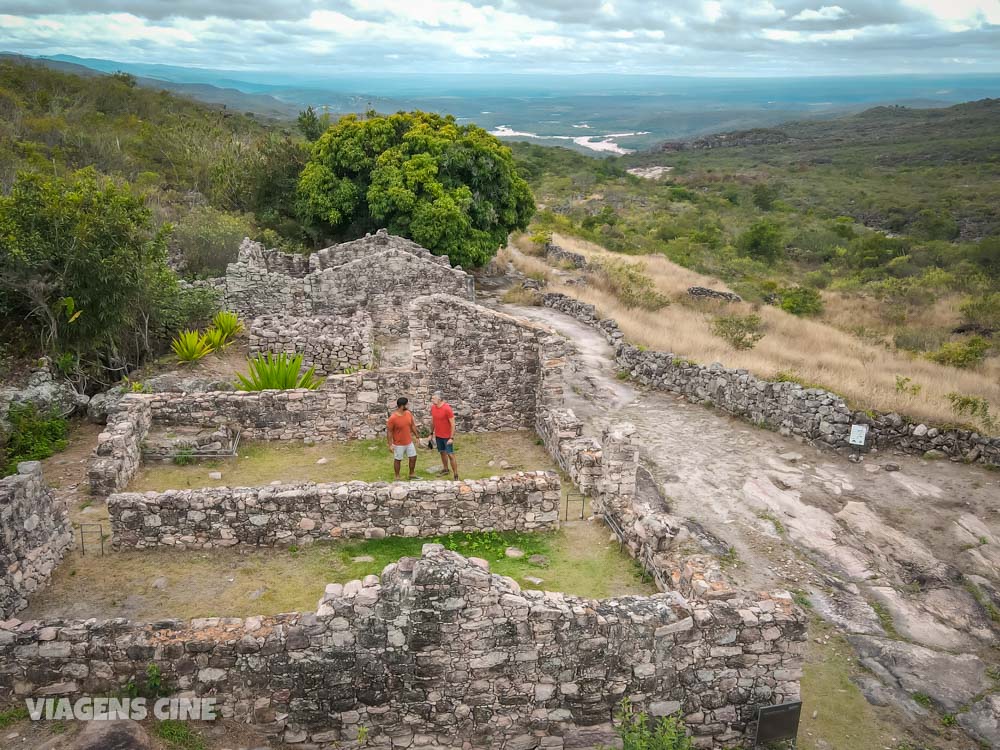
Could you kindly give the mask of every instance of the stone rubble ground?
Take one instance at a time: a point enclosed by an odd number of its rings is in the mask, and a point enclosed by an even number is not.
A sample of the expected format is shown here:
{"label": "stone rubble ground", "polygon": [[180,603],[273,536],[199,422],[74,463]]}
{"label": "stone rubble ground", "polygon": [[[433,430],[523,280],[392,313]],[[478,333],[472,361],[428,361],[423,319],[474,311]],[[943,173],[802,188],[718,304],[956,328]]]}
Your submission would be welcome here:
{"label": "stone rubble ground", "polygon": [[[861,677],[861,688],[873,704],[893,703],[913,717],[929,713],[912,699],[913,692],[925,692],[938,712],[956,714],[957,723],[980,741],[1000,748],[1000,718],[995,681],[985,675],[997,673],[996,628],[969,590],[970,581],[990,598],[1000,587],[1000,518],[996,515],[1000,484],[997,474],[977,467],[874,452],[855,465],[833,453],[748,425],[723,414],[658,391],[634,388],[618,379],[614,353],[602,333],[565,314],[543,307],[516,307],[515,314],[557,330],[577,347],[566,372],[568,404],[596,435],[612,420],[633,422],[638,431],[646,463],[666,494],[670,512],[697,522],[732,544],[741,564],[727,572],[743,587],[764,589],[779,586],[807,592],[816,612],[846,632],[863,663],[875,676]],[[894,630],[888,634],[882,624],[888,617]]]}

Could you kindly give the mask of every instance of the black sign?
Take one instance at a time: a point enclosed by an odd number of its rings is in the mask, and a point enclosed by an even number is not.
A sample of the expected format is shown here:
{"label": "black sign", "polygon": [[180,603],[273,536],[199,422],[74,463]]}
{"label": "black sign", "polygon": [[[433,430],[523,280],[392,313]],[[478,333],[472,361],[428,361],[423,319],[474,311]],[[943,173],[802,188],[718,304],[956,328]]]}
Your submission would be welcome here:
{"label": "black sign", "polygon": [[797,737],[802,702],[792,702],[783,704],[759,707],[755,746],[761,743],[779,740],[793,740]]}

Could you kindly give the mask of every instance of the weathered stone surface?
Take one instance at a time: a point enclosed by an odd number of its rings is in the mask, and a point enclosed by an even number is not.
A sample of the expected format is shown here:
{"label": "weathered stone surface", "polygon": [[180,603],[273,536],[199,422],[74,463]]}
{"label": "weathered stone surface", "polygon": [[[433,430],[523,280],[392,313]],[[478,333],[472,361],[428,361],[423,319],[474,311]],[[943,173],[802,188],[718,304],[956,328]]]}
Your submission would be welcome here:
{"label": "weathered stone surface", "polygon": [[341,373],[346,370],[370,368],[373,364],[373,338],[372,319],[366,311],[359,310],[349,317],[325,315],[295,316],[281,313],[254,318],[249,327],[249,351],[251,355],[270,353],[302,354],[304,368],[313,367],[319,376]]}
{"label": "weathered stone surface", "polygon": [[237,544],[260,546],[284,545],[334,537],[372,537],[377,530],[384,536],[427,536],[492,529],[527,532],[558,528],[557,510],[561,489],[559,477],[555,472],[523,472],[497,478],[459,482],[437,481],[406,483],[314,483],[242,488],[222,487],[152,493],[118,493],[108,497],[108,508],[114,545],[118,548],[141,548],[166,545],[184,548],[207,548]]}
{"label": "weathered stone surface", "polygon": [[117,720],[113,721],[93,721],[83,722],[83,728],[69,744],[66,750],[148,750],[153,747],[151,740],[143,727],[135,721],[127,720]]}
{"label": "weathered stone surface", "polygon": [[[187,623],[138,624],[122,620],[0,624],[0,695],[89,695],[114,692],[156,663],[166,683],[185,693],[215,696],[220,713],[301,742],[350,741],[364,725],[373,747],[404,746],[423,735],[443,747],[558,747],[558,738],[604,737],[623,694],[630,696],[637,709],[661,713],[677,710],[698,720],[698,733],[727,746],[740,739],[757,704],[797,700],[802,623],[788,603],[742,601],[738,606],[760,620],[770,617],[781,636],[762,641],[755,626],[744,626],[733,603],[721,601],[692,605],[671,594],[598,600],[519,589],[510,579],[495,575],[437,544],[427,544],[421,558],[406,558],[388,566],[381,576],[327,587],[316,612],[246,618],[208,618]],[[722,633],[735,629],[739,635],[723,656],[712,654]],[[36,648],[40,643],[72,645],[72,652],[47,653]],[[659,632],[680,620],[691,624],[685,632],[663,637]],[[59,675],[69,671],[84,677],[68,682]],[[705,609],[707,616],[693,617],[693,606]]]}
{"label": "weathered stone surface", "polygon": [[852,410],[841,397],[822,389],[808,388],[792,382],[778,382],[761,379],[744,370],[726,368],[719,364],[704,365],[693,363],[672,353],[643,350],[624,341],[624,336],[614,319],[599,319],[594,306],[559,293],[548,293],[542,296],[542,304],[565,313],[600,330],[616,349],[616,361],[620,368],[640,383],[681,395],[698,402],[710,403],[723,410],[757,424],[764,423],[784,434],[798,436],[828,447],[847,448],[851,423],[868,424],[868,444],[880,448],[893,448],[919,456],[933,450],[930,457],[945,457],[1000,466],[1000,438],[983,436],[971,430],[949,427],[935,428],[913,424],[893,413],[870,413]]}
{"label": "weathered stone surface", "polygon": [[993,694],[985,697],[971,706],[968,710],[957,715],[957,721],[972,737],[990,747],[1000,747],[1000,695]]}
{"label": "weathered stone surface", "polygon": [[39,462],[23,462],[18,465],[18,473],[0,480],[0,619],[7,618],[28,605],[27,597],[48,581],[52,570],[72,543],[72,530],[66,510],[44,483],[41,466]]}

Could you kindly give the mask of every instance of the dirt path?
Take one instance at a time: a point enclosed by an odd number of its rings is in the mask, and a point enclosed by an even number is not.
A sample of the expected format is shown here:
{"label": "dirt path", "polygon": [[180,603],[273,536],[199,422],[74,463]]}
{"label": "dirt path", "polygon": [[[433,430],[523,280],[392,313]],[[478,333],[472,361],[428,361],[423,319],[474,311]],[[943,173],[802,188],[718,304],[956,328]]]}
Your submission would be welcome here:
{"label": "dirt path", "polygon": [[[577,350],[567,371],[566,400],[595,436],[609,423],[631,421],[641,433],[644,459],[668,498],[672,514],[695,520],[734,549],[740,563],[731,571],[738,584],[760,589],[780,587],[807,592],[815,610],[849,636],[867,666],[886,684],[861,684],[867,693],[891,697],[915,717],[927,712],[905,693],[925,692],[939,711],[954,714],[996,687],[985,675],[996,668],[996,625],[976,599],[985,602],[1000,584],[1000,472],[907,456],[871,453],[860,463],[756,427],[712,409],[688,403],[663,392],[634,387],[619,379],[612,350],[600,333],[566,315],[547,308],[503,306],[506,312],[549,326],[572,341]],[[903,651],[885,652],[887,643]],[[884,470],[891,462],[899,471]],[[913,687],[926,679],[927,688]]]}

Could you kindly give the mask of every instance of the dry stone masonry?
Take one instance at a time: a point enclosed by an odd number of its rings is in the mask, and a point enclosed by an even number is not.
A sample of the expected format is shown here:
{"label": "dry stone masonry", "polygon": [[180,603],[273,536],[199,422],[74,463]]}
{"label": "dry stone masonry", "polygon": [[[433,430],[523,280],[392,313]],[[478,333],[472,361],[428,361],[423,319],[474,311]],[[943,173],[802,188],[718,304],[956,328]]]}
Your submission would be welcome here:
{"label": "dry stone masonry", "polygon": [[400,333],[406,331],[408,303],[415,297],[437,292],[446,293],[470,300],[474,299],[474,279],[459,268],[452,268],[446,258],[439,258],[412,242],[381,230],[360,240],[330,247],[308,256],[292,255],[269,249],[247,239],[241,245],[237,262],[229,265],[225,279],[213,282],[213,287],[221,292],[222,305],[248,319],[279,312],[297,316],[321,315],[343,317],[364,309],[374,322],[377,331]]}
{"label": "dry stone masonry", "polygon": [[717,290],[709,288],[697,286],[692,286],[687,289],[688,295],[697,298],[721,300],[727,302],[741,302],[742,298],[735,293]]}
{"label": "dry stone masonry", "polygon": [[215,696],[225,716],[256,724],[288,743],[312,742],[324,748],[356,744],[362,727],[372,748],[433,746],[522,749],[576,747],[611,741],[610,718],[622,697],[656,716],[680,712],[702,749],[743,743],[758,705],[798,699],[804,624],[786,595],[753,601],[685,602],[673,593],[596,601],[540,591],[522,591],[513,580],[489,573],[485,561],[469,560],[432,543],[419,558],[404,558],[363,581],[329,585],[315,613],[136,624],[124,621],[0,622],[0,692],[9,696],[112,694],[156,664],[167,687],[201,696]]}
{"label": "dry stone masonry", "polygon": [[582,269],[586,268],[588,264],[585,256],[581,254],[566,250],[550,241],[545,243],[544,250],[546,259],[557,264],[565,264],[573,268]]}
{"label": "dry stone masonry", "polygon": [[240,545],[263,546],[302,544],[324,539],[357,537],[382,538],[387,536],[424,537],[460,532],[491,531],[544,531],[557,529],[560,486],[558,475],[551,472],[533,472],[466,482],[437,481],[410,483],[380,483],[351,482],[189,490],[113,494],[107,499],[114,545],[119,548],[170,546],[182,548],[206,548]]}
{"label": "dry stone masonry", "polygon": [[47,583],[51,572],[72,542],[72,531],[66,510],[44,483],[41,466],[39,462],[22,462],[17,466],[19,473],[0,479],[0,619],[7,618],[28,605],[27,596]]}
{"label": "dry stone masonry", "polygon": [[249,327],[249,355],[285,353],[291,355],[302,354],[304,367],[315,367],[317,374],[323,376],[341,373],[347,370],[366,369],[373,365],[373,334],[371,317],[361,309],[349,317],[341,317],[329,315],[295,316],[280,314],[261,316],[253,320]]}
{"label": "dry stone masonry", "polygon": [[922,454],[935,449],[955,460],[1000,466],[1000,438],[986,436],[972,430],[916,424],[900,415],[852,410],[841,397],[822,389],[805,387],[793,382],[778,382],[761,379],[742,369],[728,369],[717,363],[702,366],[670,353],[643,350],[626,342],[616,322],[611,319],[600,319],[593,306],[558,293],[546,293],[541,300],[544,305],[568,314],[602,331],[609,343],[616,347],[616,362],[634,379],[646,385],[672,392],[700,403],[709,403],[752,422],[772,427],[783,434],[799,436],[818,445],[837,448],[847,448],[851,424],[867,424],[869,444],[881,448],[894,448],[910,453]]}
{"label": "dry stone masonry", "polygon": [[149,399],[139,394],[129,394],[116,403],[108,415],[106,428],[98,437],[97,445],[88,465],[88,476],[91,493],[99,495],[106,495],[125,488],[138,471],[142,458],[142,446],[152,422],[152,413]]}

